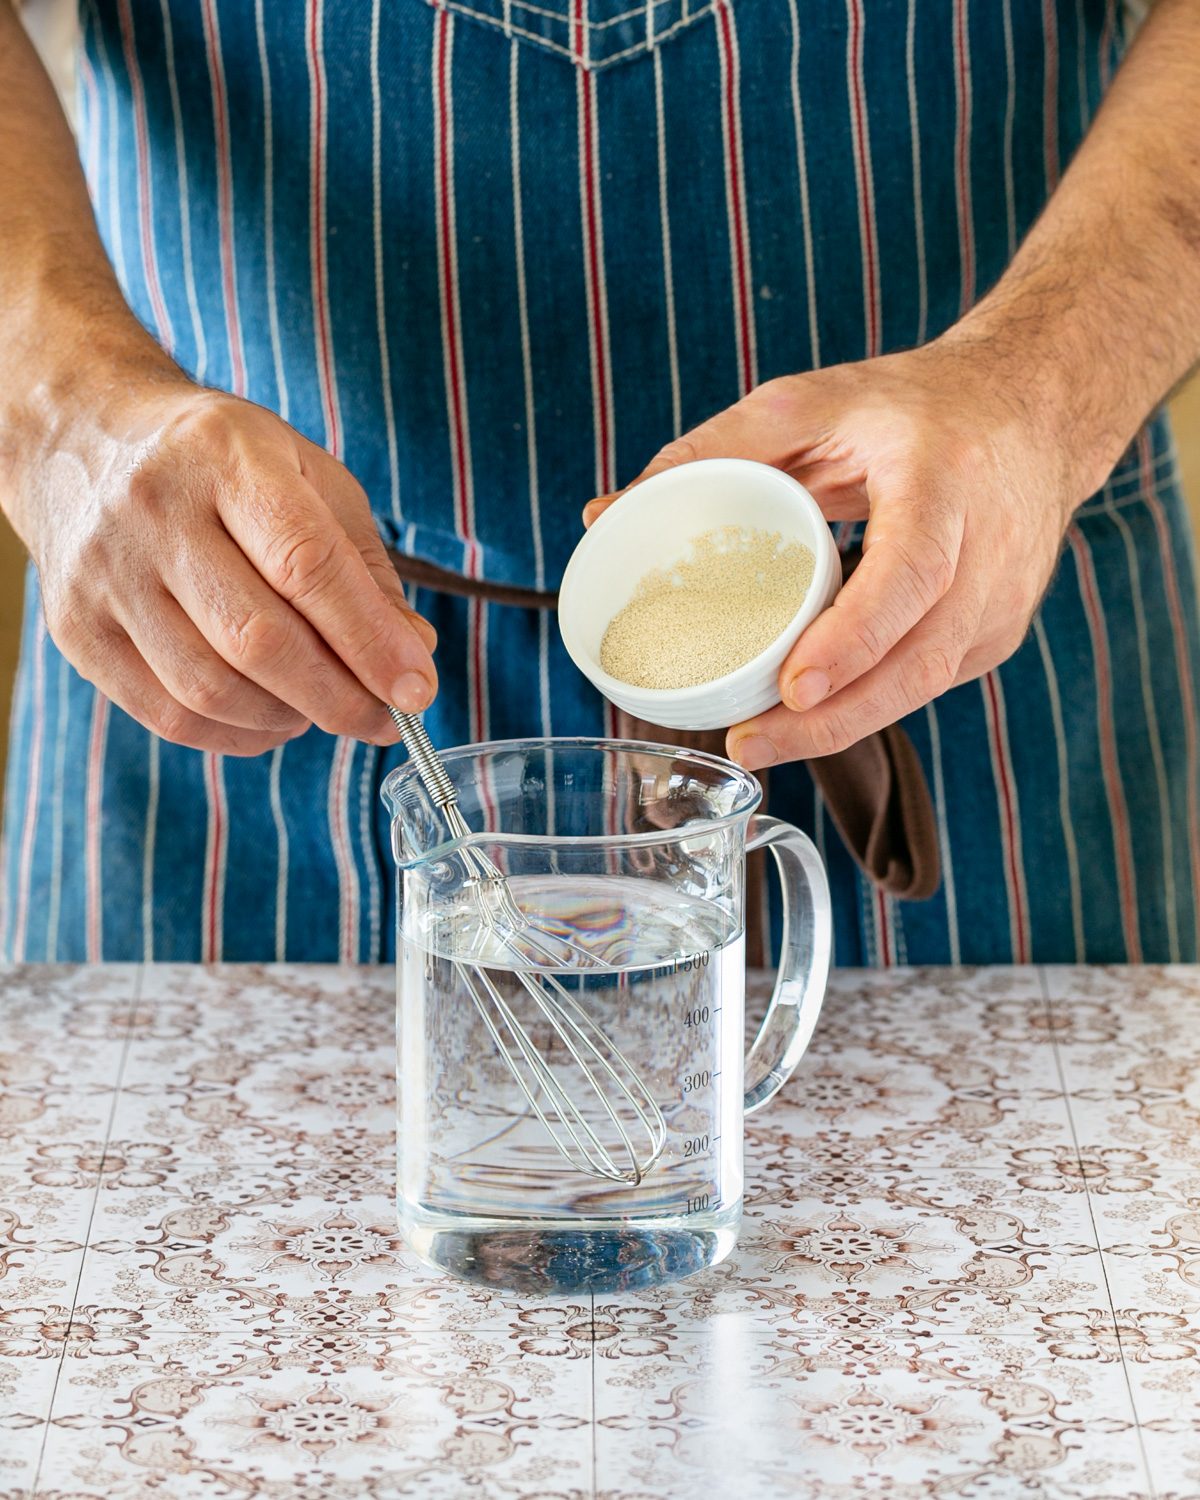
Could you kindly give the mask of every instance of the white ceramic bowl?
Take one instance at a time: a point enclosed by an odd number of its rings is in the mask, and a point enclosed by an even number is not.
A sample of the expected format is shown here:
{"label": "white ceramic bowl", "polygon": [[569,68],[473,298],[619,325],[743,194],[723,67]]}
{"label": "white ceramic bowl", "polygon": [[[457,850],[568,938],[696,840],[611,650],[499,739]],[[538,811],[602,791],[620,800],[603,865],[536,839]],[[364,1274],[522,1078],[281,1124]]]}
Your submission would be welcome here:
{"label": "white ceramic bowl", "polygon": [[[767,710],[780,701],[778,674],[784,659],[805,627],[833,601],[841,581],[840,559],[828,526],[816,502],[802,485],[778,469],[748,460],[723,458],[697,461],[665,470],[631,489],[593,524],[577,546],[565,570],[559,597],[559,626],[565,646],[576,665],[606,698],[635,716],[666,727],[691,730],[721,729]],[[780,533],[785,542],[800,541],[813,550],[815,573],[803,603],[786,628],[768,648],[733,672],[700,685],[664,690],[640,688],[610,676],[600,665],[600,646],[608,624],[651,569],[670,567],[683,558],[695,537],[728,524]]]}

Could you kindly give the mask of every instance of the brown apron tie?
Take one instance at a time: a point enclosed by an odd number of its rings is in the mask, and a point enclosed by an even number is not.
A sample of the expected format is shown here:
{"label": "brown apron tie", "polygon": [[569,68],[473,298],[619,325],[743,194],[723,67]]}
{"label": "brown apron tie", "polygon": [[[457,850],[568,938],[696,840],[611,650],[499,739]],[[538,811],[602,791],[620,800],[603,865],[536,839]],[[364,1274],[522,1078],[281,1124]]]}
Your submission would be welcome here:
{"label": "brown apron tie", "polygon": [[525,608],[557,609],[557,593],[524,588],[468,578],[421,559],[389,550],[389,556],[402,583],[425,587],[457,597],[480,598],[488,602]]}
{"label": "brown apron tie", "polygon": [[885,892],[901,900],[926,900],[936,892],[940,879],[940,857],[935,814],[923,769],[909,735],[898,725],[892,725],[833,755],[805,762],[846,846],[869,878]]}
{"label": "brown apron tie", "polygon": [[[924,900],[934,895],[940,880],[940,856],[935,813],[923,769],[909,736],[899,725],[891,725],[839,753],[806,762],[834,824],[855,861],[873,883],[897,900]],[[392,552],[391,558],[402,581],[463,597],[526,608],[556,609],[557,594],[469,579],[419,559]],[[617,736],[706,751],[722,757],[725,753],[725,731],[688,732],[655,725],[617,709]],[[747,886],[748,963],[764,963],[762,940],[765,897],[764,855],[751,856]],[[847,577],[861,556],[854,550],[842,558]],[[769,778],[759,771],[764,790],[764,811]]]}

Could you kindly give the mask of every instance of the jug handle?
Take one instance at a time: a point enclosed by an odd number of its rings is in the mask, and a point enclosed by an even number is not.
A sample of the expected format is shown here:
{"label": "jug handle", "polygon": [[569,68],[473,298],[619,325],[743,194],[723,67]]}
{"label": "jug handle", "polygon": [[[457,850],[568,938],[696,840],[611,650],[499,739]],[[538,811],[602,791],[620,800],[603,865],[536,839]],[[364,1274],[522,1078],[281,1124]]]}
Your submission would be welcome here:
{"label": "jug handle", "polygon": [[770,1004],[746,1060],[745,1114],[759,1109],[772,1098],[789,1078],[809,1044],[824,999],[832,950],[831,898],[826,873],[818,852],[804,833],[787,823],[763,814],[753,817],[745,852],[768,847],[776,863],[782,887],[783,926],[780,963]]}

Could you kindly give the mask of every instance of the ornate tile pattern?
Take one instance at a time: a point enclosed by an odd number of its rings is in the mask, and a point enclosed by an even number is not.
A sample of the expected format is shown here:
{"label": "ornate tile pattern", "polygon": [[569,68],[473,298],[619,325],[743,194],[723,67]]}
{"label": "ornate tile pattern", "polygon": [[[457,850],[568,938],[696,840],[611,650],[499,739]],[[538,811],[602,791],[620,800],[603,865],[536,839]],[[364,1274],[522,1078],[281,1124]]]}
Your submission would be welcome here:
{"label": "ornate tile pattern", "polygon": [[133,966],[115,965],[102,968],[31,967],[0,970],[0,1149],[0,1163],[25,1163],[31,1149],[65,1139],[94,1143],[101,1150],[107,1139],[136,999],[139,975]]}
{"label": "ornate tile pattern", "polygon": [[913,1339],[877,1334],[821,1332],[778,1341],[760,1340],[745,1328],[733,1327],[715,1337],[675,1339],[671,1373],[644,1362],[599,1363],[596,1405],[600,1488],[613,1494],[687,1494],[703,1483],[731,1493],[790,1500],[795,1496],[844,1497],[883,1494],[917,1500],[933,1493],[954,1495],[1017,1494],[1131,1497],[1148,1493],[1135,1422],[1122,1371],[1117,1367],[1076,1364],[1020,1339]]}
{"label": "ornate tile pattern", "polygon": [[395,1232],[393,982],[390,972],[328,968],[167,967],[0,971],[0,1499],[215,1495],[307,1500],[478,1495],[503,1500],[688,1500],[701,1484],[759,1500],[1023,1496],[1060,1500],[1200,1497],[1200,969],[902,971],[837,974],[813,1048],[781,1098],[748,1123],[746,1220],[736,1252],[715,1270],[656,1292],[570,1301],[485,1292],[435,1275],[405,1249]]}
{"label": "ornate tile pattern", "polygon": [[463,1493],[464,1476],[472,1476],[470,1493],[485,1496],[591,1494],[592,1391],[590,1361],[525,1351],[503,1335],[414,1332],[380,1334],[327,1331],[230,1340],[215,1334],[131,1339],[126,1351],[73,1350],[60,1375],[37,1494],[131,1497],[149,1493],[156,1481],[174,1498],[217,1494],[383,1500],[409,1495],[448,1500]]}

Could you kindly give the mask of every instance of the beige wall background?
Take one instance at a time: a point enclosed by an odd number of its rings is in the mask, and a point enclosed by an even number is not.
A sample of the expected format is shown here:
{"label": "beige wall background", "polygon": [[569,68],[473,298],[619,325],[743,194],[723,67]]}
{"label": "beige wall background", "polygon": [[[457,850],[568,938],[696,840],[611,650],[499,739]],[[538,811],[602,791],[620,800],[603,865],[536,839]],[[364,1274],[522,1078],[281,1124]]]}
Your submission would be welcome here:
{"label": "beige wall background", "polygon": [[[6,523],[0,517],[0,771],[3,766],[8,730],[12,681],[15,668],[21,615],[24,559],[22,549]],[[1196,373],[1171,402],[1192,514],[1200,534],[1200,372]]]}

